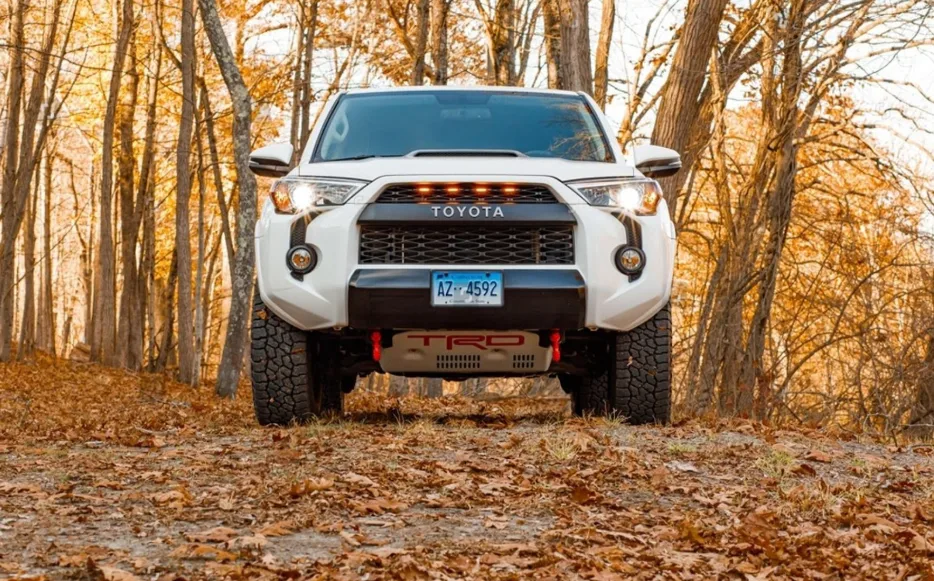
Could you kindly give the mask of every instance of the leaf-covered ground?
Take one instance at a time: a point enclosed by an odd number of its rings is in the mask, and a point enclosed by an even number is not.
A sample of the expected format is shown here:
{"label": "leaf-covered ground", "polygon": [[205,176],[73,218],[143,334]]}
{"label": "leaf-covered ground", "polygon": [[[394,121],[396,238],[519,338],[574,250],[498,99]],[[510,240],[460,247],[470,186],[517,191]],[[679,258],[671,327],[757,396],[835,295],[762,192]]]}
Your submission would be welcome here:
{"label": "leaf-covered ground", "polygon": [[193,391],[153,376],[140,376],[45,360],[38,364],[0,365],[0,577],[127,581],[135,579],[460,578],[489,579],[547,578],[934,579],[934,450],[925,444],[879,444],[843,434],[783,431],[745,422],[693,422],[670,428],[633,428],[616,421],[571,419],[563,401],[392,400],[354,393],[345,419],[286,429],[256,428],[248,398],[219,402],[207,390]]}

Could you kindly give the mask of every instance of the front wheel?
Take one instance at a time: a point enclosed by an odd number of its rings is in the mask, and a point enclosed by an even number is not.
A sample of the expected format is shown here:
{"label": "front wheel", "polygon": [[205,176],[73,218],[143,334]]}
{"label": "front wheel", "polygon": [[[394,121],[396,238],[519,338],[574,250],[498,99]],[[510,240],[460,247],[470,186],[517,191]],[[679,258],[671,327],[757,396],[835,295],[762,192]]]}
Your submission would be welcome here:
{"label": "front wheel", "polygon": [[580,378],[572,393],[573,410],[576,415],[618,415],[635,425],[658,423],[665,424],[670,423],[670,362],[671,324],[670,305],[666,305],[650,319],[631,331],[611,334],[608,339],[606,356],[593,372]]}
{"label": "front wheel", "polygon": [[255,294],[251,331],[252,392],[256,418],[261,425],[286,425],[308,421],[311,417],[341,413],[343,404],[342,382],[337,338],[323,334],[307,332],[294,327],[279,317],[265,306],[257,289]]}

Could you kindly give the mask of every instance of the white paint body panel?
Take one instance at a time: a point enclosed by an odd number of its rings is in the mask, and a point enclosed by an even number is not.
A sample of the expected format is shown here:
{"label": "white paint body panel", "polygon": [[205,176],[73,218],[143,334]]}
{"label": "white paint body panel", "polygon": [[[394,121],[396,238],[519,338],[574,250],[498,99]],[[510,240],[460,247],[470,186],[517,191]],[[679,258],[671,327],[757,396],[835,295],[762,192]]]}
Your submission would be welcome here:
{"label": "white paint body panel", "polygon": [[[615,251],[626,242],[626,232],[619,219],[605,209],[591,206],[564,182],[583,179],[639,176],[636,170],[622,161],[622,155],[613,141],[616,163],[580,162],[557,159],[493,157],[435,157],[391,158],[322,163],[310,163],[312,145],[320,134],[322,121],[314,130],[299,167],[291,175],[357,179],[370,182],[344,205],[324,210],[308,224],[305,241],[318,251],[319,265],[300,282],[291,277],[284,258],[290,244],[290,224],[301,216],[277,214],[267,199],[255,230],[259,290],[266,305],[290,324],[306,330],[347,327],[348,318],[348,286],[351,275],[358,267],[358,216],[387,185],[399,182],[460,181],[540,183],[550,188],[562,202],[568,205],[578,222],[575,231],[576,265],[564,267],[506,266],[500,270],[569,268],[579,270],[586,282],[586,324],[587,328],[628,331],[650,318],[669,301],[676,245],[675,230],[663,201],[656,216],[632,216],[642,227],[642,245],[648,261],[642,276],[633,283],[613,265]],[[400,266],[382,265],[378,268],[423,268],[427,270],[477,270],[464,265]],[[607,135],[614,135],[603,115],[599,116]],[[333,102],[327,105],[320,119],[326,119]]]}

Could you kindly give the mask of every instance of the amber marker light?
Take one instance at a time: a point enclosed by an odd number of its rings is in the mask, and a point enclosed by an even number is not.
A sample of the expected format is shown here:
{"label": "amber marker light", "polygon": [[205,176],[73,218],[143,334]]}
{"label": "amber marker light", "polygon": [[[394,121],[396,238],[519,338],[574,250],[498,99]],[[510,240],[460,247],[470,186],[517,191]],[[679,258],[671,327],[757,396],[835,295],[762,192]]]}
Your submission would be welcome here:
{"label": "amber marker light", "polygon": [[273,203],[277,210],[282,213],[290,213],[293,211],[292,202],[288,187],[280,181],[275,183],[270,193]]}
{"label": "amber marker light", "polygon": [[416,187],[416,192],[420,195],[430,195],[432,192],[432,187],[429,185],[420,185]]}
{"label": "amber marker light", "polygon": [[485,185],[475,185],[474,190],[475,194],[479,196],[485,196],[489,194],[489,187]]}
{"label": "amber marker light", "polygon": [[511,185],[507,185],[503,187],[503,193],[508,196],[515,195],[519,189],[515,186]]}
{"label": "amber marker light", "polygon": [[460,191],[458,186],[454,185],[451,185],[446,188],[447,195],[454,196],[458,195]]}

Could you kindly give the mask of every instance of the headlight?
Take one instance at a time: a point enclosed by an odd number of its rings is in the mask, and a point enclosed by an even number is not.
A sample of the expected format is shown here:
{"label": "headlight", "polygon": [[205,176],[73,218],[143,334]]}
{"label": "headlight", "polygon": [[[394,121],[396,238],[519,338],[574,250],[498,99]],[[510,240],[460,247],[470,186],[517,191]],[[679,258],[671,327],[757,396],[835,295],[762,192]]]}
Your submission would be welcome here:
{"label": "headlight", "polygon": [[292,214],[304,212],[314,207],[342,205],[364,186],[365,182],[350,180],[292,177],[288,177],[278,180],[273,186],[270,195],[276,209],[280,213]]}
{"label": "headlight", "polygon": [[585,198],[590,205],[617,208],[633,212],[640,215],[652,215],[656,214],[658,206],[662,199],[662,191],[658,183],[654,180],[642,178],[599,180],[576,182],[568,184]]}

